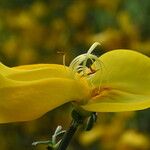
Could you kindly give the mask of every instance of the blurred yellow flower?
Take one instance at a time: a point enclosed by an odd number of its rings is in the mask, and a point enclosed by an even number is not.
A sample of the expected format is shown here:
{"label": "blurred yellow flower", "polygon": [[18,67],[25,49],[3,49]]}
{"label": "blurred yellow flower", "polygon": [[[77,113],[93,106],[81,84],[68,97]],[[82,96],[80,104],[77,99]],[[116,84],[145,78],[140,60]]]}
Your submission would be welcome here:
{"label": "blurred yellow flower", "polygon": [[121,137],[117,146],[117,150],[128,150],[126,149],[131,150],[148,150],[150,147],[149,141],[147,136],[141,133],[139,133],[133,130],[128,130],[130,131],[126,131]]}
{"label": "blurred yellow flower", "polygon": [[[91,53],[99,43],[94,43],[86,54],[80,55],[73,60],[69,66],[53,64],[41,64],[21,66],[11,68],[7,67],[1,63],[0,68],[0,123],[20,121],[25,121],[35,119],[41,116],[47,112],[67,102],[72,102],[87,111],[106,112],[110,112],[127,111],[144,109],[150,107],[150,58],[137,52],[129,50],[116,50],[108,52],[99,58]],[[90,60],[94,64],[89,67],[87,65]]]}

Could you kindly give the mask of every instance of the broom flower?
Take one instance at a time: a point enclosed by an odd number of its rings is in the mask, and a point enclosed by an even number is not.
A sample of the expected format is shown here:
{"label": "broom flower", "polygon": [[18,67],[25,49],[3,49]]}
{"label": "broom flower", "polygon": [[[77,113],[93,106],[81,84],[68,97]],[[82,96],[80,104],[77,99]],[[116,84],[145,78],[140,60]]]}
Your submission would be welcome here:
{"label": "broom flower", "polygon": [[[6,123],[11,122],[32,120],[40,117],[47,112],[60,106],[68,102],[71,102],[80,108],[86,111],[97,112],[109,112],[130,111],[146,109],[150,107],[150,58],[140,53],[130,50],[122,50],[124,49],[109,51],[98,58],[97,56],[92,54],[93,51],[99,43],[95,42],[90,48],[87,53],[78,56],[71,62],[69,67],[64,65],[52,64],[38,64],[19,66],[10,68],[0,63],[0,123]],[[88,65],[89,60],[93,65]]]}

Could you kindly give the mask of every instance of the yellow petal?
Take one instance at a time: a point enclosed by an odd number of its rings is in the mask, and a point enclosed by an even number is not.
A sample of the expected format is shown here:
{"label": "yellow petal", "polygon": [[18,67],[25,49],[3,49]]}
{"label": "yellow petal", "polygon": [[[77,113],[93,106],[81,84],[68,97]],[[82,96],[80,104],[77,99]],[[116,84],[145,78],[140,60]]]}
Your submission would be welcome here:
{"label": "yellow petal", "polygon": [[0,68],[1,72],[3,75],[8,77],[9,79],[25,81],[28,80],[35,80],[45,78],[55,77],[68,78],[74,78],[74,74],[68,69],[70,68],[61,65],[53,64],[41,64],[27,65],[21,66],[10,68],[6,66],[1,63],[0,64]]}
{"label": "yellow petal", "polygon": [[109,52],[101,56],[100,59],[102,61],[103,65],[102,71],[98,70],[92,78],[92,82],[96,89],[94,90],[98,92],[98,88],[100,84],[100,81],[102,81],[100,91],[97,95],[95,91],[95,96],[91,99],[87,105],[83,106],[83,108],[90,111],[105,112],[129,111],[134,110],[138,110],[148,108],[150,107],[150,58],[139,53],[134,51],[124,50],[116,50]]}
{"label": "yellow petal", "polygon": [[89,91],[88,86],[85,80],[76,78],[73,76],[71,71],[63,66],[53,65],[49,65],[44,68],[44,66],[37,67],[33,67],[29,66],[30,69],[24,70],[26,69],[12,68],[2,67],[2,64],[0,70],[3,70],[0,75],[0,123],[3,123],[19,121],[25,121],[35,119],[41,116],[47,112],[67,102],[72,101],[78,101],[82,100],[82,101],[86,100],[89,95]]}

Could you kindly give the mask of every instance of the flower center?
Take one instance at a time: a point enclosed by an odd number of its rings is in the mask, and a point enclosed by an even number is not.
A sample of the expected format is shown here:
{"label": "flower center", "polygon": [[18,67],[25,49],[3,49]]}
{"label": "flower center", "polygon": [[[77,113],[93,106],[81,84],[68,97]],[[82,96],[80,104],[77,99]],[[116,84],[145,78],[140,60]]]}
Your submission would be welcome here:
{"label": "flower center", "polygon": [[[86,77],[90,77],[90,75],[94,74],[97,70],[101,69],[101,64],[102,64],[101,62],[96,55],[92,54],[93,50],[99,45],[101,44],[97,42],[95,42],[90,48],[87,52],[87,53],[82,54],[78,56],[74,59],[72,61],[69,66],[73,71],[78,73],[82,76]],[[95,61],[97,62],[96,65],[96,69],[93,69],[91,66]],[[90,61],[90,65],[89,64]]]}

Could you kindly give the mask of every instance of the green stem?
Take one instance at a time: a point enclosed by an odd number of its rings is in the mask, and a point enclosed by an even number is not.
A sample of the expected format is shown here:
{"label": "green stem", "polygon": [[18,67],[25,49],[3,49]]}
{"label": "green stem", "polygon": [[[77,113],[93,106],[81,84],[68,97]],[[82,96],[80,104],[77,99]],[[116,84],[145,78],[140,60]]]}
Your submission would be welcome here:
{"label": "green stem", "polygon": [[70,127],[66,132],[64,135],[62,140],[58,148],[58,150],[66,150],[73,136],[77,130],[78,127],[80,123],[79,123],[74,120],[73,120]]}

